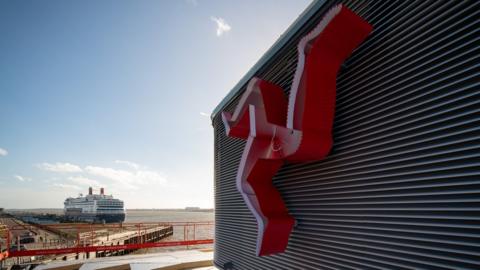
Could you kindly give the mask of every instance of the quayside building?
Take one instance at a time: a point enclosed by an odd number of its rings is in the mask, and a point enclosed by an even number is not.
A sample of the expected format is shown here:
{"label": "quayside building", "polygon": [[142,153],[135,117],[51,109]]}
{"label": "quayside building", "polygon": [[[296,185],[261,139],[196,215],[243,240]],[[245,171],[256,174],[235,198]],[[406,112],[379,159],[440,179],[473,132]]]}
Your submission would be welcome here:
{"label": "quayside building", "polygon": [[[317,1],[311,4],[289,29],[234,87],[213,112],[215,175],[215,265],[222,269],[479,269],[480,262],[480,1],[391,1]],[[335,115],[332,128],[333,146],[326,157],[309,162],[289,162],[288,158],[279,169],[268,166],[258,170],[263,173],[270,168],[276,172],[271,181],[287,211],[280,216],[287,221],[284,227],[267,214],[259,194],[248,190],[249,186],[239,186],[238,173],[247,166],[241,163],[245,149],[251,149],[246,140],[227,136],[226,124],[245,125],[249,130],[238,131],[237,136],[244,137],[271,131],[259,130],[266,125],[251,120],[258,116],[258,104],[246,108],[250,122],[235,122],[235,112],[254,77],[267,81],[279,87],[287,98],[290,94],[294,83],[299,61],[298,47],[301,39],[308,35],[337,4],[342,4],[371,25],[373,30],[340,65],[336,79]],[[280,243],[266,239],[270,224],[277,226],[279,238],[287,236],[284,249]],[[283,119],[287,113],[269,103],[265,111],[282,111],[279,117]],[[280,141],[267,155],[279,150],[284,142]],[[271,135],[273,145],[279,133]]]}

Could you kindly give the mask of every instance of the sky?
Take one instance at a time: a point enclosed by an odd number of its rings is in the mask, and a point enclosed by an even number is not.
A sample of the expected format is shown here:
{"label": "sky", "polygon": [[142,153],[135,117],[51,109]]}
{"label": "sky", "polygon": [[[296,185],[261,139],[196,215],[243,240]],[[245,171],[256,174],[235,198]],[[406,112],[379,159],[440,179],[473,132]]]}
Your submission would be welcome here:
{"label": "sky", "polygon": [[210,115],[214,108],[303,11],[310,4],[310,0],[215,1],[195,0],[128,1],[124,0],[80,1],[46,0],[42,1],[25,0],[21,1],[0,1],[0,208],[62,208],[66,197],[86,194],[90,185],[96,193],[103,186],[106,192],[125,201],[126,208],[181,208],[189,206],[212,208],[214,204],[213,185],[213,132]]}

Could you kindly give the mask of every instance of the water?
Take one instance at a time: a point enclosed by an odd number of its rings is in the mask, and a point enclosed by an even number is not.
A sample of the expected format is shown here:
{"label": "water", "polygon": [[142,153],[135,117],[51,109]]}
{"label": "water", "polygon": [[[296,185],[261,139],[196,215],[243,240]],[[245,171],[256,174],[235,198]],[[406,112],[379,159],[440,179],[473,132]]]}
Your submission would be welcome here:
{"label": "water", "polygon": [[[152,222],[214,222],[214,212],[192,212],[181,210],[138,210],[127,210],[127,213],[125,222],[133,223]],[[214,239],[214,225],[178,226],[173,225],[174,235],[164,241],[175,241],[199,239]],[[151,253],[165,251],[170,251],[189,248],[184,246],[178,247],[154,248],[137,252],[140,253]],[[199,245],[191,248],[212,248],[212,245]]]}
{"label": "water", "polygon": [[144,222],[214,222],[214,212],[190,212],[182,210],[141,210],[127,210],[127,213],[125,222],[139,223]]}
{"label": "water", "polygon": [[[214,212],[192,212],[181,210],[127,210],[127,213],[125,222],[133,223],[160,222],[214,222]],[[214,236],[214,226],[213,225],[196,225],[194,226],[174,225],[173,229],[174,233],[170,240],[182,240],[205,239],[212,239]]]}
{"label": "water", "polygon": [[[206,212],[193,212],[187,211],[180,209],[170,209],[164,210],[156,209],[127,209],[127,213],[125,222],[137,223],[148,222],[214,222],[214,211]],[[63,209],[12,209],[7,211],[14,214],[26,213],[41,214],[50,214],[63,215]]]}

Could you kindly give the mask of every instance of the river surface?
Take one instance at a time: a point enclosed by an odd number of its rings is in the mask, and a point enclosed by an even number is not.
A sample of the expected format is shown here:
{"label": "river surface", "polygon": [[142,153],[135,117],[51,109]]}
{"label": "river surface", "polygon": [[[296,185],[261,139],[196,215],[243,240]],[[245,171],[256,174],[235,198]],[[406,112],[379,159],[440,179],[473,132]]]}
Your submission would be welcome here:
{"label": "river surface", "polygon": [[[214,222],[214,211],[187,211],[180,209],[126,209],[126,218],[125,222],[141,223],[142,222]],[[37,214],[50,214],[63,215],[63,209],[9,209],[8,212],[13,213],[18,213],[25,212]]]}
{"label": "river surface", "polygon": [[127,213],[125,222],[131,222],[135,223],[142,222],[214,222],[214,212],[192,212],[181,210],[131,210],[127,210]]}

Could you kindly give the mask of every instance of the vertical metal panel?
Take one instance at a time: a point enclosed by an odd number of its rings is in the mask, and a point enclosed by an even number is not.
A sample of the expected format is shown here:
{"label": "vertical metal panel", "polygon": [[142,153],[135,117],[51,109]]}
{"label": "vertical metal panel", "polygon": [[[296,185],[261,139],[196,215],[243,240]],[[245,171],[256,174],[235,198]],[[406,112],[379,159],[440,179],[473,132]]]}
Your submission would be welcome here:
{"label": "vertical metal panel", "polygon": [[[235,177],[245,142],[226,137],[219,115],[214,116],[215,142],[215,183],[216,219],[215,264],[221,268],[229,262],[237,269],[480,269],[480,13],[480,1],[346,1],[346,5],[373,24],[375,29],[370,38],[348,59],[337,79],[338,95],[334,134],[335,144],[331,155],[324,161],[305,164],[285,165],[273,181],[283,195],[291,213],[299,221],[290,239],[287,253],[265,257],[255,257],[256,222],[235,187]],[[296,45],[299,39],[316,25],[325,11],[337,1],[327,1],[315,14],[275,55],[260,68],[256,75],[282,86],[288,94],[296,65]],[[224,109],[232,110],[237,102],[240,91]]]}

